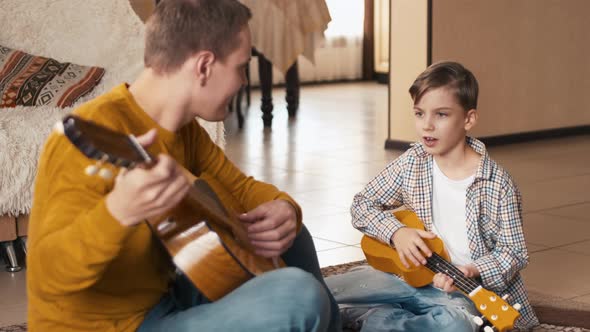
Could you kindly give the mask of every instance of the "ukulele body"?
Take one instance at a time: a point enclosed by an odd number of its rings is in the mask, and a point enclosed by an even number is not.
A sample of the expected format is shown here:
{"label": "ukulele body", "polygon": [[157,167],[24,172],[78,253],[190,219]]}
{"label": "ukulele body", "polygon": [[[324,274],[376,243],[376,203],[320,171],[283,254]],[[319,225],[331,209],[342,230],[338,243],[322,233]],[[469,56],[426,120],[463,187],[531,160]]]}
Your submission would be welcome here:
{"label": "ukulele body", "polygon": [[[393,273],[403,278],[405,282],[414,287],[421,287],[431,283],[435,273],[428,267],[421,265],[417,267],[412,265],[408,269],[402,264],[397,251],[384,243],[368,236],[364,236],[361,241],[361,246],[369,264],[376,269],[385,272]],[[517,308],[511,306],[502,298],[493,292],[486,289],[480,285],[472,289],[463,290],[459,287],[473,302],[477,309],[488,322],[492,324],[497,331],[503,332],[512,329],[516,320],[520,315]],[[405,210],[393,213],[399,221],[409,227],[424,230],[423,224],[413,212]],[[437,254],[447,262],[450,262],[449,256],[444,247],[442,240],[438,237],[434,239],[423,239],[432,252]],[[482,319],[482,324],[486,323]]]}
{"label": "ukulele body", "polygon": [[[401,277],[410,285],[414,287],[421,287],[429,284],[432,282],[434,274],[431,270],[422,265],[416,267],[409,262],[411,268],[406,268],[401,262],[397,250],[375,239],[368,236],[364,236],[361,241],[361,246],[369,264],[376,269],[386,272],[395,274]],[[410,211],[404,210],[393,213],[399,221],[408,227],[424,230],[424,226],[414,213]],[[446,260],[450,260],[448,254],[444,248],[442,240],[438,237],[433,239],[422,239],[433,252],[438,254]]]}

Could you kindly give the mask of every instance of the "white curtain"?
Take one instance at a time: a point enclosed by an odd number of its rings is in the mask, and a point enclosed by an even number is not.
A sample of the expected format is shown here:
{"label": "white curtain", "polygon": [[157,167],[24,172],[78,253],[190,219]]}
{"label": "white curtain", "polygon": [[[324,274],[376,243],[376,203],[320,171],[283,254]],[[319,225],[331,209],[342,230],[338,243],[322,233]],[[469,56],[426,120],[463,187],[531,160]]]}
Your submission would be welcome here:
{"label": "white curtain", "polygon": [[[325,41],[323,45],[315,50],[315,65],[300,55],[298,61],[300,82],[313,82],[358,79],[362,78],[362,49],[364,6],[364,0],[326,0],[332,19],[325,33]],[[250,64],[251,78],[251,84],[256,87],[259,83],[257,58],[255,56]],[[273,83],[284,83],[284,75],[279,71],[273,68]]]}

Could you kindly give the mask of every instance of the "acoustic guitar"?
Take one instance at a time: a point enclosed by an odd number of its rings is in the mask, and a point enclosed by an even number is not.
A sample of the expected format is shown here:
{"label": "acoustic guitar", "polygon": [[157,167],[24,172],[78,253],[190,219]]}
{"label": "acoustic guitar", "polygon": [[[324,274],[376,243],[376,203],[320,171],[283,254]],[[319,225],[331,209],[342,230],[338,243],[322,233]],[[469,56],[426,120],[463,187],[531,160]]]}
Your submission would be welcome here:
{"label": "acoustic guitar", "polygon": [[[474,279],[468,278],[454,265],[450,263],[449,257],[440,238],[423,239],[432,252],[432,257],[426,257],[426,265],[405,267],[401,262],[398,252],[393,248],[369,236],[364,236],[361,241],[361,247],[369,264],[376,269],[397,275],[410,285],[416,287],[421,287],[432,283],[435,273],[444,273],[453,279],[455,287],[468,296],[483,317],[474,317],[474,321],[484,332],[491,332],[495,330],[502,332],[512,329],[516,320],[520,315],[521,304],[509,305],[506,301],[508,294],[501,297],[493,292],[486,289]],[[424,226],[414,212],[404,210],[394,212],[395,217],[406,226],[418,229],[424,230]]]}
{"label": "acoustic guitar", "polygon": [[[146,220],[147,224],[169,254],[173,262],[209,300],[214,301],[221,298],[253,277],[268,271],[285,266],[282,260],[269,259],[256,255],[248,239],[246,229],[237,218],[237,213],[224,206],[218,195],[226,198],[232,195],[214,179],[204,173],[199,179],[183,168],[185,175],[192,184],[187,196],[174,208],[163,216]],[[106,178],[113,176],[108,168],[98,169],[104,162],[119,167],[131,168],[141,165],[148,167],[154,163],[154,158],[138,143],[133,135],[126,135],[70,114],[56,125],[57,130],[63,133],[73,145],[87,157],[99,161],[97,165],[89,165],[85,171],[89,176],[97,173]]]}

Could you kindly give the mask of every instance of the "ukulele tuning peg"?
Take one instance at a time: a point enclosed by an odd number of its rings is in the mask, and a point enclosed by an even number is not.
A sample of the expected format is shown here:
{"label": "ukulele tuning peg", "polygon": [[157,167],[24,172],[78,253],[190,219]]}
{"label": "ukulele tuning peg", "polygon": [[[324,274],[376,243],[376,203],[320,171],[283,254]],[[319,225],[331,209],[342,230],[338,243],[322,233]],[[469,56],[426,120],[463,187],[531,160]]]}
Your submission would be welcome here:
{"label": "ukulele tuning peg", "polygon": [[473,318],[474,323],[479,326],[482,326],[484,324],[484,320],[481,318],[483,317],[475,316]]}
{"label": "ukulele tuning peg", "polygon": [[502,296],[503,301],[504,300],[508,300],[507,299],[509,296],[509,294],[506,294]]}
{"label": "ukulele tuning peg", "polygon": [[92,176],[98,173],[99,169],[97,165],[90,165],[86,167],[84,172],[85,172],[86,175]]}
{"label": "ukulele tuning peg", "polygon": [[487,326],[483,328],[483,331],[486,332],[494,332],[495,330],[495,329],[489,326]]}
{"label": "ukulele tuning peg", "polygon": [[53,127],[53,130],[58,133],[63,135],[65,132],[64,126],[62,121],[59,121],[55,123]]}
{"label": "ukulele tuning peg", "polygon": [[113,172],[106,168],[102,168],[98,173],[100,177],[106,180],[110,180],[113,176]]}
{"label": "ukulele tuning peg", "polygon": [[517,303],[516,302],[513,306],[514,309],[518,311],[522,308],[521,304]]}

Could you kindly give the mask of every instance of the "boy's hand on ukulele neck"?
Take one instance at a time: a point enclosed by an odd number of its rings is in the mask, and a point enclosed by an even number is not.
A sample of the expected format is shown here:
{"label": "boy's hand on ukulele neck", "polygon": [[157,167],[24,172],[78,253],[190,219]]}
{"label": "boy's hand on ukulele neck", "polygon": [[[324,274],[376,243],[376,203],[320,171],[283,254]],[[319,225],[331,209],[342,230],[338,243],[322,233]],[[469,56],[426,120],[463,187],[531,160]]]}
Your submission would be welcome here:
{"label": "boy's hand on ukulele neck", "polygon": [[404,227],[397,230],[392,236],[391,241],[394,245],[399,255],[401,262],[406,268],[410,268],[408,260],[412,262],[415,267],[426,264],[426,257],[430,257],[432,253],[422,238],[433,239],[437,236],[433,233],[418,229],[408,227]]}
{"label": "boy's hand on ukulele neck", "polygon": [[[446,274],[440,273],[436,273],[433,278],[433,286],[442,290],[446,292],[452,292],[457,290],[454,284],[454,280]],[[480,276],[479,270],[472,264],[468,264],[463,266],[457,266],[458,269],[463,273],[465,277],[470,278],[474,278]]]}

